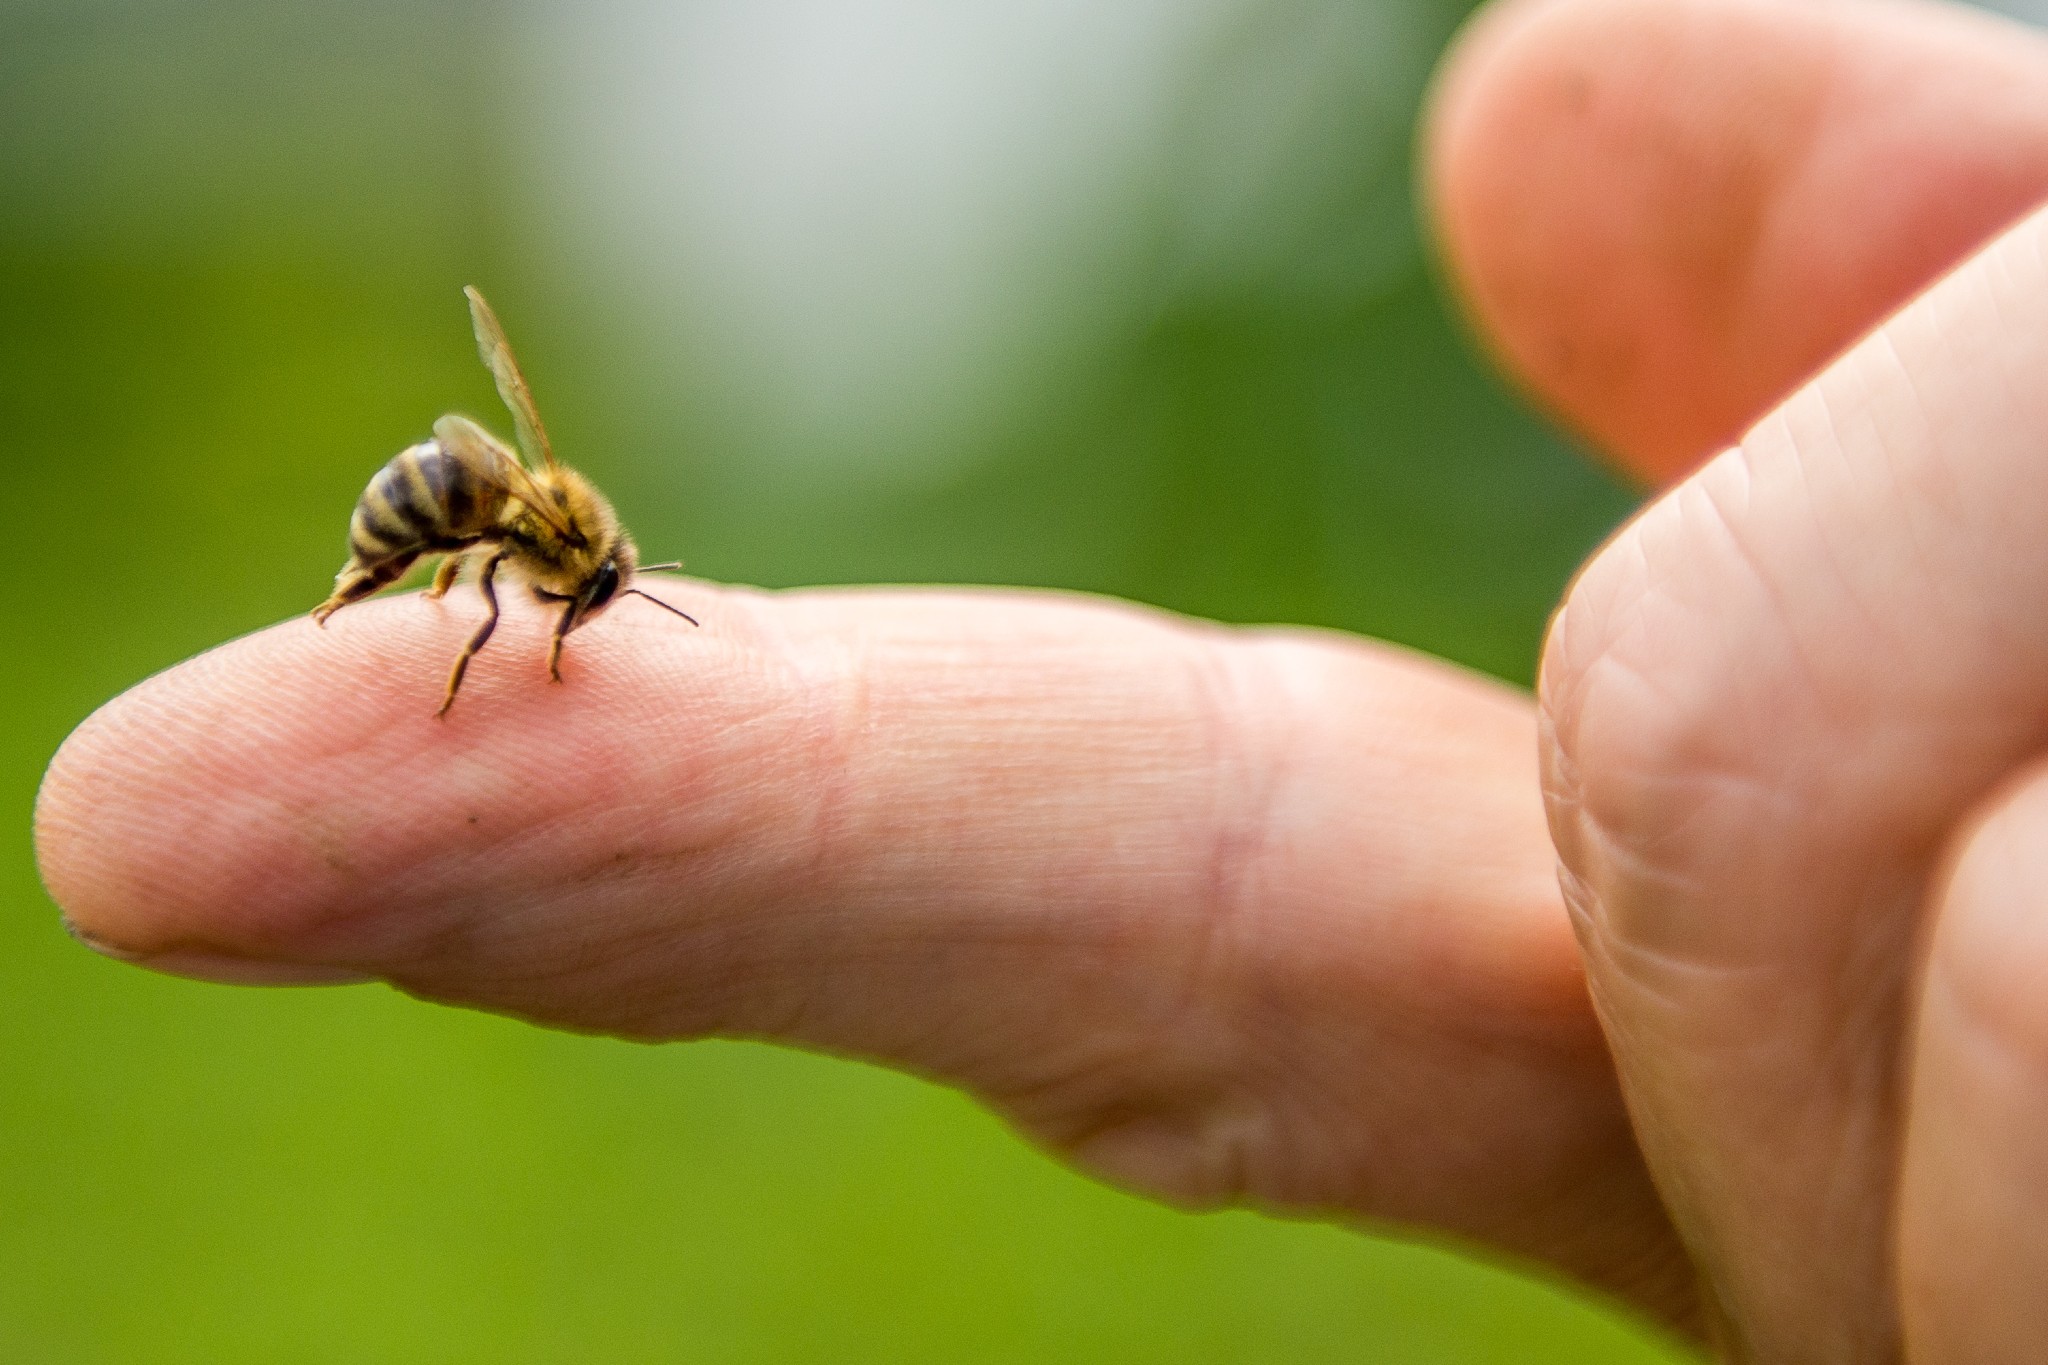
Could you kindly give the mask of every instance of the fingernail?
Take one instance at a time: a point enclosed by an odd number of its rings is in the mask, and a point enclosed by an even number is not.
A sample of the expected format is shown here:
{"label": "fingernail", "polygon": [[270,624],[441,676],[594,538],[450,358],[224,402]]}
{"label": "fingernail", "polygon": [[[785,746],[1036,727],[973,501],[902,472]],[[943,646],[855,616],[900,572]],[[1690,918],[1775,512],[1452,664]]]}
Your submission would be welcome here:
{"label": "fingernail", "polygon": [[61,914],[60,923],[67,934],[80,944],[103,956],[122,961],[134,961],[136,956],[116,948],[93,935],[79,926],[66,914]]}
{"label": "fingernail", "polygon": [[67,917],[63,922],[67,932],[81,944],[106,957],[167,974],[215,983],[260,986],[301,986],[363,984],[377,978],[352,971],[320,965],[272,961],[221,954],[185,951],[147,955],[116,948],[72,923]]}

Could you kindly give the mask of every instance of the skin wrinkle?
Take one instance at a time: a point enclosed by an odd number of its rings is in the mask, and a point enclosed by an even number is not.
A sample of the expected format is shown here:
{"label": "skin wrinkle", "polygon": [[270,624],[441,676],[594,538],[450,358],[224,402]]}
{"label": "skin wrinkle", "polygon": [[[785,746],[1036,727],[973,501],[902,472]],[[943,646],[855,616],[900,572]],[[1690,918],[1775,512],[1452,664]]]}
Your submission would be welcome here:
{"label": "skin wrinkle", "polygon": [[[1740,485],[1748,502],[1748,489],[1755,476],[1746,444],[1737,458],[1717,464],[1685,487],[1697,490],[1697,499],[1688,498],[1689,507],[1705,512],[1705,531],[1734,551],[1751,584],[1760,591],[1776,620],[1760,624],[1745,618],[1743,639],[1722,649],[1715,681],[1719,685],[1730,661],[1745,661],[1749,651],[1744,647],[1761,637],[1779,640],[1798,673],[1806,691],[1824,711],[1832,689],[1824,683],[1825,671],[1813,653],[1805,631],[1801,629],[1787,587],[1767,561],[1769,556],[1744,533],[1745,518],[1727,505],[1730,494],[1721,489],[1717,473]],[[1829,564],[1836,582],[1843,582],[1837,566]],[[1689,718],[1688,725],[1698,725],[1697,719]]]}
{"label": "skin wrinkle", "polygon": [[[1094,1038],[1087,1047],[1094,1055],[1078,1067],[1044,1075],[1026,1090],[1011,1086],[1001,1092],[1000,1104],[1026,1127],[1070,1149],[1070,1157],[1085,1166],[1101,1162],[1114,1176],[1136,1153],[1149,1153],[1141,1163],[1151,1182],[1166,1189],[1173,1202],[1205,1208],[1243,1199],[1254,1192],[1249,1184],[1217,1182],[1215,1156],[1207,1146],[1223,1113],[1246,1102],[1239,1091],[1245,1069],[1240,1057],[1244,1026],[1217,1028],[1212,1020],[1201,1031],[1161,1027],[1174,1021],[1135,1019],[1110,1037]],[[1262,1095],[1253,1106],[1265,1113],[1271,1098]],[[1251,1166],[1239,1163],[1240,1174]]]}
{"label": "skin wrinkle", "polygon": [[[1898,345],[1898,332],[1907,327],[1930,336],[1922,337],[1916,350],[1933,350],[1937,355],[1947,350],[1941,335],[1952,331],[1939,315],[1951,313],[1961,306],[1943,297],[1929,298],[1929,305],[1948,303],[1948,307],[1926,307],[1885,327],[1860,354],[1867,368],[1886,368],[1910,383],[1915,367],[1906,360]],[[1871,520],[1883,512],[1895,512],[1885,520],[1901,524],[1916,534],[1919,527],[1919,506],[1923,500],[1917,486],[1924,479],[1904,479],[1893,481],[1901,486],[1873,512]],[[1953,442],[1935,442],[1931,440],[1923,450],[1925,457],[1915,471],[1924,477],[1929,473],[1947,485],[1952,493],[1951,501],[1961,501],[1956,489],[1956,459],[1945,457]],[[1977,376],[2007,392],[2011,388],[2011,382],[2000,366],[1981,366]],[[1950,576],[1930,568],[1927,574],[1931,583],[1931,595],[1938,599]],[[1973,303],[1988,303],[1995,298],[1995,291],[1970,290]],[[1886,353],[1899,357],[1894,366],[1882,366],[1878,363]],[[1911,404],[1916,415],[1925,412],[1925,402]],[[1891,442],[1879,442],[1886,452],[1890,452]],[[1921,427],[1933,430],[1925,420],[1921,420]],[[1880,432],[1872,431],[1872,437],[1880,436]],[[1978,612],[1970,612],[1970,616],[1978,616]]]}
{"label": "skin wrinkle", "polygon": [[1212,1168],[1205,1170],[1202,1161],[1215,1159],[1204,1143],[1191,1139],[1188,1120],[1175,1115],[1165,1102],[1155,1098],[1149,1101],[1121,1101],[1108,1104],[1073,1125],[1063,1141],[1070,1160],[1102,1178],[1129,1189],[1143,1189],[1164,1202],[1188,1212],[1212,1210],[1243,1199],[1243,1192],[1218,1189]]}
{"label": "skin wrinkle", "polygon": [[[1654,850],[1673,833],[1661,825],[1647,826],[1642,811],[1664,809],[1668,798],[1644,794],[1656,775],[1670,771],[1675,764],[1653,749],[1654,756],[1630,762],[1603,759],[1601,781],[1589,788],[1579,776],[1551,807],[1555,837],[1566,866],[1576,868],[1599,866],[1609,874],[1604,877],[1589,876],[1586,885],[1615,880],[1617,873],[1633,867],[1635,880],[1661,884],[1667,889],[1682,889],[1690,882]],[[1608,653],[1587,664],[1580,675],[1589,687],[1597,673],[1602,691],[1611,693],[1618,677],[1657,692],[1654,675],[1636,666],[1632,660]],[[1555,772],[1577,771],[1576,745],[1561,737],[1557,740]],[[1617,802],[1613,774],[1627,782],[1626,793]],[[1627,931],[1620,936],[1634,941],[1643,935]],[[1599,924],[1610,923],[1604,909]]]}
{"label": "skin wrinkle", "polygon": [[[1228,1102],[1211,1108],[1209,1120],[1200,1130],[1201,1163],[1207,1176],[1207,1195],[1217,1205],[1244,1204],[1253,1189],[1261,1188],[1285,1191],[1288,1187],[1285,1175],[1274,1168],[1276,1154],[1286,1151],[1286,1144],[1275,1142],[1268,1123],[1262,1122],[1261,1112],[1241,1110]],[[1255,1165],[1255,1151],[1260,1156]]]}
{"label": "skin wrinkle", "polygon": [[[1265,718],[1266,708],[1242,704],[1249,694],[1285,700],[1285,689],[1270,682],[1247,688],[1242,673],[1247,652],[1221,650],[1219,640],[1201,631],[1180,659],[1188,671],[1196,727],[1206,736],[1207,764],[1219,799],[1207,816],[1211,831],[1186,840],[1191,847],[1211,849],[1208,870],[1188,921],[1190,937],[1175,972],[1183,984],[1162,1000],[1160,1017],[1123,1044],[1139,1057],[1155,1055],[1172,1035],[1185,1031],[1189,1010],[1214,995],[1230,1000],[1237,992],[1219,988],[1236,970],[1222,970],[1222,946],[1247,919],[1251,868],[1263,854],[1280,751],[1271,744],[1250,743],[1245,718]],[[1216,1064],[1236,1051],[1227,1043],[1202,1049],[1211,1060],[1185,1079],[1186,1093],[1159,1096],[1151,1106],[1100,1105],[1056,1123],[1038,1110],[1052,1086],[1071,1091],[1074,1077],[1042,1081],[1030,1093],[1006,1092],[1002,1104],[1041,1132],[1056,1131],[1078,1160],[1116,1165],[1132,1159],[1133,1146],[1155,1150],[1139,1163],[1173,1188],[1175,1199],[1204,1207],[1240,1200],[1254,1188],[1250,1170],[1271,1163],[1271,1151],[1256,1159],[1232,1111],[1246,1101],[1232,1098],[1240,1066]],[[1236,1027],[1206,1027],[1206,1035],[1235,1038],[1245,1031],[1242,1020]],[[1120,1054],[1113,1069],[1122,1078],[1140,1069]],[[1253,1123],[1271,1147],[1271,1123]],[[1176,1178],[1160,1174],[1170,1168],[1184,1173]]]}
{"label": "skin wrinkle", "polygon": [[[1191,916],[1192,938],[1188,947],[1177,1009],[1190,1009],[1225,981],[1234,978],[1238,941],[1253,943],[1251,894],[1264,880],[1255,875],[1270,846],[1276,794],[1290,757],[1287,744],[1272,741],[1268,707],[1244,704],[1253,695],[1285,711],[1292,705],[1288,689],[1278,681],[1269,650],[1223,650],[1215,640],[1197,639],[1187,660],[1197,728],[1204,733],[1216,802],[1207,814],[1210,829],[1188,841],[1191,847],[1210,849],[1201,892]],[[1247,687],[1242,671],[1255,657],[1261,666],[1261,684]]]}
{"label": "skin wrinkle", "polygon": [[[1631,958],[1652,960],[1658,964],[1658,976],[1682,978],[1706,975],[1722,981],[1748,976],[1760,978],[1758,986],[1768,986],[1774,974],[1765,960],[1744,964],[1722,959],[1709,963],[1663,949],[1655,949],[1638,938],[1625,934],[1598,932],[1594,945],[1603,961],[1614,962],[1633,986],[1649,991],[1650,977],[1637,968],[1621,967],[1617,951],[1625,948]],[[1586,915],[1589,928],[1600,931],[1611,922],[1611,897],[1594,898],[1587,884],[1567,867],[1563,871],[1567,900],[1577,914]],[[1651,882],[1672,882],[1672,875],[1656,864],[1647,871],[1615,871],[1635,861],[1635,855],[1618,856],[1613,851],[1592,860],[1583,854],[1573,861],[1580,866],[1595,860],[1607,869],[1607,881],[1619,881],[1634,892]],[[1608,836],[1595,824],[1585,830],[1587,836],[1604,843]],[[1876,955],[1887,961],[1894,955],[1883,950]],[[1860,924],[1868,920],[1867,916],[1855,917]],[[1580,904],[1590,897],[1596,904]]]}
{"label": "skin wrinkle", "polygon": [[[1356,1173],[1362,1166],[1370,1170],[1369,1145],[1355,1142],[1353,1124],[1337,1122],[1330,1110],[1303,1102],[1303,1097],[1316,1095],[1317,1075],[1304,1073],[1289,1084],[1268,1086],[1257,1110],[1247,1115],[1247,1124],[1255,1126],[1259,1140],[1246,1146],[1241,1188],[1235,1203],[1271,1217],[1294,1218],[1304,1215],[1334,1221],[1356,1216],[1354,1210],[1374,1206],[1366,1184]],[[1396,1191],[1377,1206],[1388,1209],[1406,1192]]]}
{"label": "skin wrinkle", "polygon": [[834,640],[827,645],[791,650],[808,695],[829,695],[833,702],[818,701],[822,774],[818,775],[820,797],[810,836],[809,880],[820,889],[829,884],[833,868],[853,856],[848,846],[853,804],[857,748],[873,731],[873,704],[865,661],[857,641]]}
{"label": "skin wrinkle", "polygon": [[[1943,458],[1945,447],[1938,444],[1929,448],[1927,452],[1934,469],[1953,479],[1957,466],[1955,461]],[[1995,613],[1990,621],[1970,620],[1970,624],[1980,631],[1994,627],[1998,618]],[[2001,368],[1984,377],[2000,383],[2000,387],[2010,387],[2003,382],[2008,378]],[[1939,706],[1949,699],[1931,693],[1923,704]],[[1894,338],[1896,328],[1889,329],[1884,337],[1886,345],[1896,350]],[[1948,575],[1930,574],[1932,582],[1938,584],[1946,581]],[[1971,293],[1988,300],[1989,295],[1972,289]],[[1945,618],[1952,626],[1957,619],[1970,618]],[[1904,509],[1909,517],[1912,509],[1909,503]],[[1902,364],[1901,369],[1912,368]],[[1999,651],[1990,651],[1995,655]]]}
{"label": "skin wrinkle", "polygon": [[[1936,563],[1935,542],[1952,540],[1968,531],[1961,486],[1944,444],[1939,441],[1916,375],[1897,345],[1895,330],[1887,325],[1874,335],[1869,350],[1872,365],[1888,369],[1908,391],[1917,424],[1908,441],[1932,456],[1912,471],[1918,478],[1905,478],[1894,443],[1880,439],[1879,446],[1902,489],[1910,489],[1911,497],[1901,498],[1897,524],[1908,542],[1918,573],[1920,590],[1930,598],[1944,619],[1976,618],[1984,626],[1996,630],[1995,620],[1985,620],[1973,597],[1953,590]],[[1902,651],[1913,643],[1909,623],[1899,622],[1890,633],[1898,636]],[[1923,525],[1924,516],[1938,521],[1932,536]],[[1884,613],[1866,606],[1865,615],[1882,621]]]}
{"label": "skin wrinkle", "polygon": [[[1626,1011],[1603,1010],[1603,1017],[1616,1020],[1610,1031],[1645,1033],[1653,1024],[1658,1034],[1682,1026],[1688,1039],[1698,1042],[1700,1056],[1719,1055],[1750,1061],[1772,1050],[1775,1044],[1758,1026],[1759,1014],[1735,1012],[1694,1025],[1698,1004],[1687,992],[1704,990],[1755,1001],[1761,1009],[1785,991],[1786,983],[1766,968],[1749,963],[1732,966],[1689,959],[1671,951],[1602,937],[1587,947],[1589,960],[1611,968],[1611,976],[1594,972],[1595,1003],[1626,1004]],[[1616,994],[1614,982],[1625,983],[1630,993],[1625,998]]]}
{"label": "skin wrinkle", "polygon": [[[1697,769],[1696,749],[1722,750],[1718,713],[1711,690],[1696,699],[1667,696],[1660,705],[1624,707],[1628,714],[1661,717],[1648,731],[1641,723],[1629,728],[1630,746],[1643,755],[1632,759],[1603,757],[1597,766],[1603,776],[1599,788],[1575,793],[1579,818],[1602,831],[1609,850],[1628,849],[1634,857],[1651,858],[1645,836],[1654,842],[1677,834],[1660,815],[1671,807],[1666,797],[1646,801],[1633,794],[1651,774],[1676,770],[1692,775]],[[1614,641],[1604,652],[1578,665],[1582,689],[1591,688],[1594,677],[1601,678],[1603,691],[1612,688],[1617,667],[1657,691],[1655,670],[1632,663],[1633,652],[1611,632],[1599,632]],[[1578,737],[1575,726],[1558,732],[1559,753],[1575,766]],[[1639,809],[1660,812],[1659,828],[1640,836],[1623,831],[1640,822]],[[1629,778],[1631,795],[1620,805],[1601,793],[1610,790],[1616,773]],[[1758,789],[1773,794],[1779,783],[1757,775],[1749,780]],[[1754,554],[1743,555],[1751,573],[1760,579],[1763,571]],[[1720,524],[1728,524],[1710,497],[1706,504]],[[1590,704],[1582,690],[1575,700],[1580,709]],[[1787,794],[1775,796],[1771,804],[1780,805],[1793,798]],[[1741,548],[1743,542],[1731,532],[1729,543]],[[1727,772],[1722,780],[1740,778],[1738,772]],[[1611,712],[1616,704],[1609,695],[1606,708]],[[1784,613],[1782,596],[1772,595]],[[1546,674],[1547,688],[1556,674]]]}
{"label": "skin wrinkle", "polygon": [[[2026,307],[2013,305],[2012,299],[2048,293],[2048,231],[2020,232],[2002,239],[1984,259],[1985,286],[1981,300],[1996,318],[1995,340],[2006,348],[2024,347],[2029,327],[2037,321]],[[2010,411],[2029,415],[2034,430],[2048,425],[2048,413],[2040,402],[2039,386],[2033,374],[2008,367],[1985,365]],[[2035,668],[2048,672],[2048,658],[2041,657],[2042,643],[2015,631],[2002,637],[2008,644],[2025,645],[2036,655]],[[2014,537],[2033,533],[2034,525],[2023,509],[2001,528]],[[1960,459],[1941,461],[1941,471],[1956,482],[1958,469],[1968,467]],[[2009,503],[1995,504],[1991,511],[2013,507]],[[1992,625],[1998,621],[1997,613],[1989,613]],[[1974,509],[1981,520],[1987,509]]]}
{"label": "skin wrinkle", "polygon": [[[1565,763],[1577,768],[1572,756],[1590,674],[1576,659],[1583,653],[1588,617],[1622,635],[1644,627],[1642,607],[1646,595],[1641,585],[1652,580],[1651,562],[1638,527],[1660,511],[1664,500],[1656,498],[1640,507],[1574,571],[1547,625],[1539,657],[1535,693],[1540,732],[1558,743],[1545,743],[1539,750],[1539,764]],[[1594,632],[1597,640],[1606,632]]]}
{"label": "skin wrinkle", "polygon": [[[480,893],[451,876],[444,894],[422,886],[408,913],[413,922],[402,950],[385,941],[366,942],[355,950],[365,967],[386,960],[385,954],[403,951],[411,974],[425,981],[442,981],[446,990],[474,1000],[502,994],[515,999],[540,987],[573,981],[615,964],[621,951],[630,950],[641,933],[635,916],[616,913],[619,885],[585,879],[575,892],[584,905],[575,920],[556,924],[547,913],[557,894],[551,882],[532,892],[511,892],[494,886]],[[564,939],[583,944],[598,925],[617,949],[600,962],[577,952]]]}
{"label": "skin wrinkle", "polygon": [[1132,1093],[1134,1078],[1159,1070],[1149,1050],[1158,1041],[1149,1030],[1137,1033],[1121,1030],[1100,1030],[1063,1048],[1057,1065],[1041,1067],[1036,1075],[1007,1079],[1001,1087],[987,1092],[987,1097],[1021,1127],[1058,1147],[1077,1147],[1083,1138],[1116,1119],[1106,1117]]}
{"label": "skin wrinkle", "polygon": [[[1009,937],[1013,940],[1016,935],[1013,931],[1008,931],[1004,937]],[[1176,839],[1176,843],[1181,843],[1187,839]],[[1014,1100],[1014,1091],[1012,1091],[1012,1103],[1017,1103]],[[1167,1019],[1167,1023],[1174,1023],[1171,1019]],[[1184,1023],[1184,1019],[1180,1019],[1180,1023]]]}
{"label": "skin wrinkle", "polygon": [[1588,698],[1611,669],[1619,668],[1639,686],[1660,694],[1672,707],[1682,709],[1683,693],[1632,662],[1635,653],[1654,652],[1658,646],[1650,631],[1661,623],[1647,605],[1656,600],[1673,600],[1650,544],[1669,524],[1683,521],[1676,495],[1668,495],[1635,518],[1629,534],[1589,565],[1558,614],[1551,637],[1561,642],[1556,663],[1543,671],[1541,696],[1559,695],[1569,699],[1553,709],[1572,718],[1566,749],[1574,752],[1582,734],[1582,718],[1591,707]]}
{"label": "skin wrinkle", "polygon": [[1641,921],[1615,905],[1614,887],[1625,886],[1635,893],[1630,900],[1654,899],[1659,891],[1667,898],[1683,900],[1700,886],[1698,880],[1646,848],[1635,839],[1610,825],[1584,806],[1578,806],[1572,848],[1574,867],[1586,869],[1583,884],[1594,891],[1594,904],[1599,912],[1588,924],[1602,935],[1649,947],[1649,935],[1626,931],[1624,926]]}
{"label": "skin wrinkle", "polygon": [[[1915,516],[1912,498],[1900,495],[1917,482],[1907,476],[1901,447],[1890,437],[1899,425],[1893,405],[1887,404],[1883,422],[1873,420],[1868,408],[1869,397],[1887,395],[1891,389],[1880,380],[1864,379],[1888,353],[1897,361],[1894,373],[1905,387],[1923,434],[1935,432],[1912,382],[1912,369],[1896,349],[1894,323],[1876,331],[1827,376],[1806,391],[1819,411],[1824,437],[1800,442],[1800,455],[1791,461],[1805,487],[1807,508],[1826,506],[1829,499],[1813,487],[1816,466],[1826,457],[1836,477],[1845,485],[1856,484],[1851,454],[1872,451],[1892,473],[1893,490],[1879,493],[1879,513],[1887,532],[1900,527],[1913,538]],[[1837,599],[1859,615],[1863,638],[1890,643],[1904,657],[1918,642],[1897,616],[1882,610],[1858,587],[1859,577],[1845,566],[1868,557],[1861,518],[1851,519],[1852,547],[1839,546],[1826,519],[1815,517],[1807,541],[1818,549],[1829,583],[1839,590]],[[1837,388],[1848,389],[1853,423],[1838,414]],[[1931,441],[1917,447],[1924,456],[1940,448]]]}
{"label": "skin wrinkle", "polygon": [[[1927,324],[1947,334],[1940,337],[1941,351],[1965,345],[1982,350],[1987,332],[1999,350],[2018,342],[2023,345],[2031,318],[2007,305],[2010,296],[2042,292],[2038,276],[2045,275],[2043,253],[2048,250],[2048,235],[2020,233],[2003,238],[1984,258],[1981,273],[1983,277],[1982,302],[1991,312],[1997,325],[1991,329],[1943,328],[1940,314],[1932,314]],[[2033,405],[2027,400],[2035,392],[2031,386],[2023,387],[2017,375],[1999,367],[1988,367],[2004,398],[2004,408],[2023,413]],[[2029,283],[2014,258],[2026,251],[2029,240],[2034,244],[2035,281]]]}

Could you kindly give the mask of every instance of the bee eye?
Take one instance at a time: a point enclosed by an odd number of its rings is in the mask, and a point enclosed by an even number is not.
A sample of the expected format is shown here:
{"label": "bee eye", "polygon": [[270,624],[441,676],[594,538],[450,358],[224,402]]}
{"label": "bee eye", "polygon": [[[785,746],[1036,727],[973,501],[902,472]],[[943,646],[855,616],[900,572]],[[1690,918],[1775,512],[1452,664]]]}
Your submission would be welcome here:
{"label": "bee eye", "polygon": [[583,608],[584,613],[593,613],[603,608],[618,591],[620,576],[615,562],[607,560],[601,567],[594,578]]}

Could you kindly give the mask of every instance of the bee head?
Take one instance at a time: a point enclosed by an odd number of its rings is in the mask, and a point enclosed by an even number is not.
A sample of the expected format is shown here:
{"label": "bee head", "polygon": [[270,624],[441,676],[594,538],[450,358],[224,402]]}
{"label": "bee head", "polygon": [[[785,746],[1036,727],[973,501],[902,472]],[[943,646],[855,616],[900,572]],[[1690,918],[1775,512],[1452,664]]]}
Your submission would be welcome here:
{"label": "bee head", "polygon": [[622,539],[612,554],[603,561],[577,601],[577,611],[572,629],[578,628],[604,611],[631,580],[635,570],[636,557],[631,543]]}
{"label": "bee head", "polygon": [[[575,600],[575,613],[568,630],[577,629],[604,610],[618,597],[629,594],[639,596],[697,626],[696,619],[680,609],[632,585],[632,581],[639,568],[636,551],[631,541],[622,536],[611,553],[599,566],[582,592]],[[649,566],[655,570],[679,568],[680,563],[666,563]]]}

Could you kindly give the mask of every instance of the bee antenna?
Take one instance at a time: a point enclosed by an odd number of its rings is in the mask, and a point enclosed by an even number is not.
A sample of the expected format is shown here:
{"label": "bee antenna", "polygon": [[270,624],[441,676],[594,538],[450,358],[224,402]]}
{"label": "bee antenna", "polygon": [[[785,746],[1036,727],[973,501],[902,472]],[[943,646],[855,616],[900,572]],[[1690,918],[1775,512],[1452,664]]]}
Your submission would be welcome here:
{"label": "bee antenna", "polygon": [[701,623],[687,613],[669,604],[661,599],[636,588],[627,588],[625,593],[640,596],[687,620],[694,626],[700,626]]}

